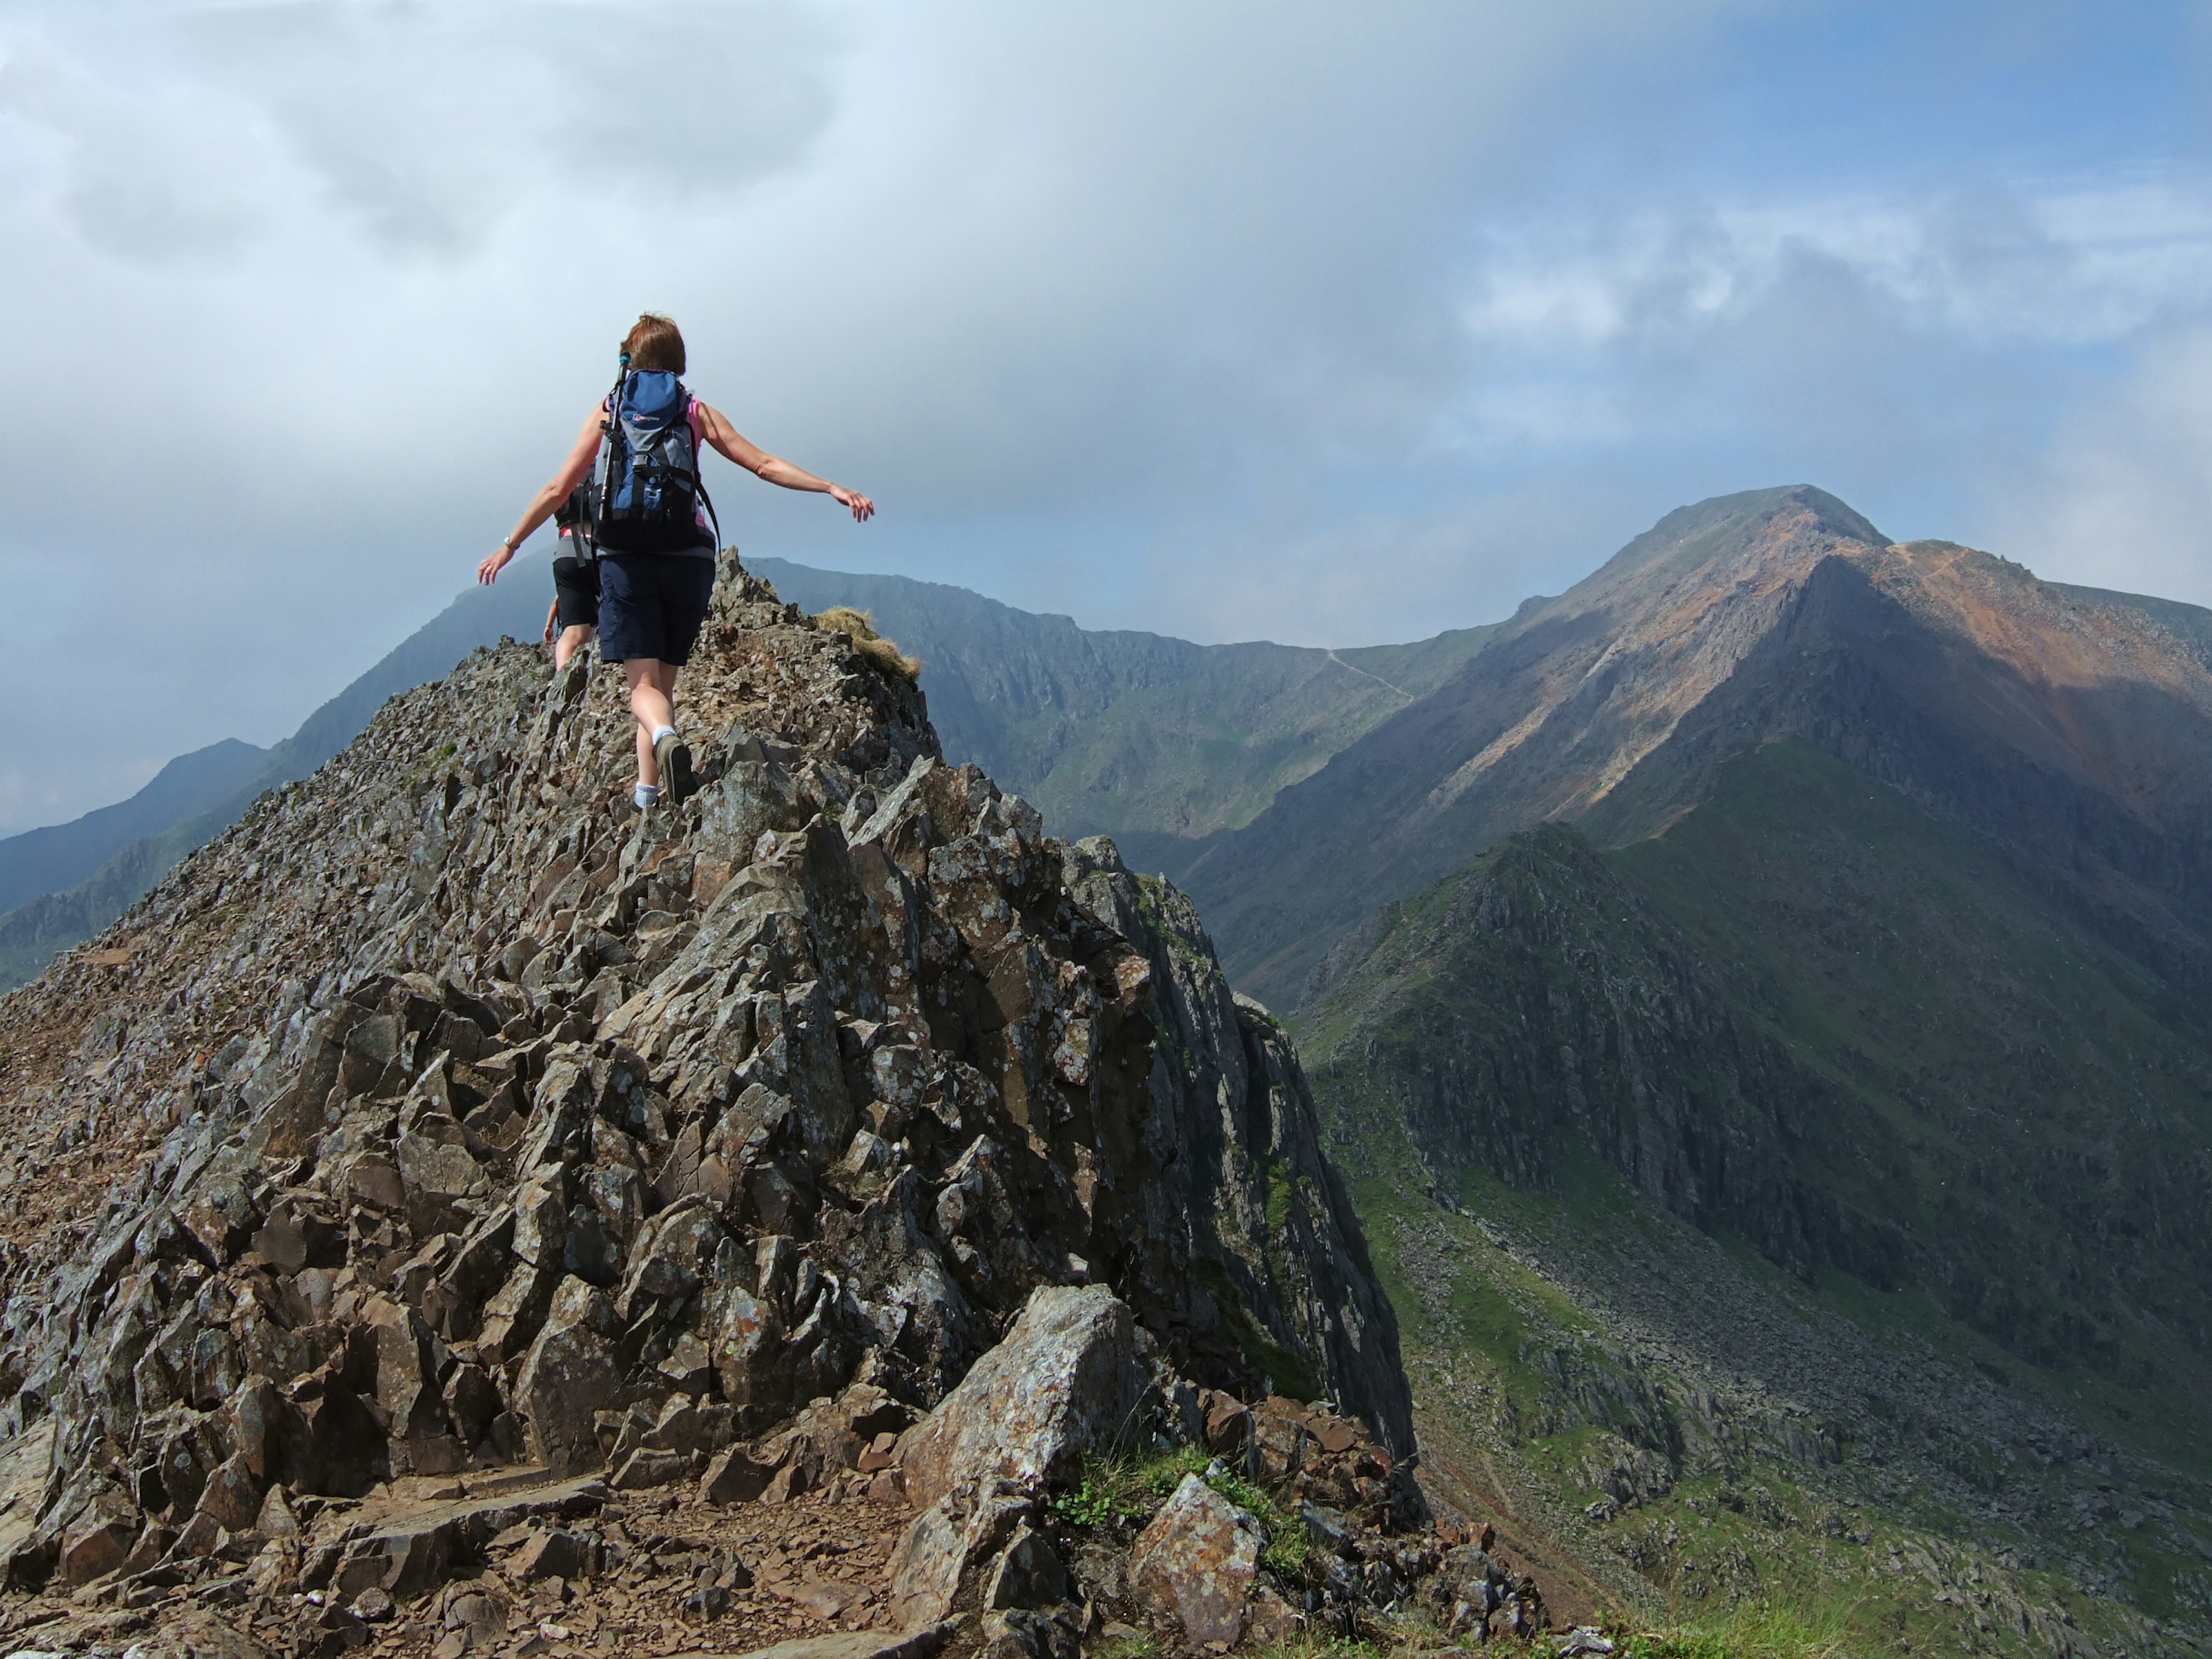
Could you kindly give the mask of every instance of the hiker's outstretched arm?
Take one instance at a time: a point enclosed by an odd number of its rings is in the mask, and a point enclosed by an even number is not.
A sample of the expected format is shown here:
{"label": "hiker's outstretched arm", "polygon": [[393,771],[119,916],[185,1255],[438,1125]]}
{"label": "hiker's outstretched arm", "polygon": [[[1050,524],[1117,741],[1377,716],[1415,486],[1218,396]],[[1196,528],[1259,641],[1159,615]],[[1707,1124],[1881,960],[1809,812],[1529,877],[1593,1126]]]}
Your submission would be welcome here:
{"label": "hiker's outstretched arm", "polygon": [[791,489],[828,494],[850,510],[856,521],[865,521],[875,512],[872,501],[864,495],[819,477],[790,462],[761,450],[740,434],[722,414],[702,402],[698,405],[702,435],[720,453],[767,482]]}
{"label": "hiker's outstretched arm", "polygon": [[596,407],[588,416],[570,453],[558,473],[538,492],[501,548],[479,563],[478,580],[481,584],[491,584],[522,543],[543,524],[587,476],[601,441],[601,410]]}

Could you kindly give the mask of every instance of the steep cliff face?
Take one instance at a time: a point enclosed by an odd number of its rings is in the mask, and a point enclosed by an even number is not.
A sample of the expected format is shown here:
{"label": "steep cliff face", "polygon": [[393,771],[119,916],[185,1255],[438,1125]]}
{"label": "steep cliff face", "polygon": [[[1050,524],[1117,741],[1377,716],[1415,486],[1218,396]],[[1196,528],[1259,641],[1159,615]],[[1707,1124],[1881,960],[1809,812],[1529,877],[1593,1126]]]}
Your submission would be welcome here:
{"label": "steep cliff face", "polygon": [[1307,1398],[1322,1377],[1370,1416],[1383,1443],[1402,1453],[1413,1448],[1409,1396],[1399,1373],[1395,1317],[1376,1286],[1358,1221],[1339,1173],[1322,1152],[1316,1109],[1295,1050],[1278,1023],[1259,1005],[1230,992],[1195,911],[1174,887],[1115,867],[1109,844],[1094,840],[1071,848],[1067,884],[1088,910],[1128,939],[1149,943],[1155,1043],[1179,1060],[1158,1074],[1147,1151],[1159,1175],[1147,1185],[1146,1232],[1179,1240],[1173,1269],[1188,1268],[1224,1316],[1224,1331],[1279,1393]]}
{"label": "steep cliff face", "polygon": [[2033,1365],[2086,1368],[2167,1402],[2202,1397],[2200,1356],[2212,1350],[2212,1304],[2202,1290],[2212,1240],[2202,1176],[2212,1157],[2212,1037],[2185,987],[2113,945],[2116,928],[2025,854],[1957,825],[1802,743],[1782,742],[1728,764],[1707,800],[1661,836],[1605,855],[1560,825],[1519,837],[1340,943],[1301,1024],[1320,1096],[1338,1120],[1404,1135],[1448,1197],[1468,1170],[1523,1187],[1558,1190],[1567,1160],[1590,1152],[1687,1222],[1738,1232],[1801,1277],[1838,1267],[1881,1291],[1916,1286],[1958,1320]]}
{"label": "steep cliff face", "polygon": [[[1835,1265],[1892,1289],[1915,1254],[1897,1220],[1860,1206],[1867,1185],[1907,1189],[1905,1164],[1863,1108],[1752,1021],[1742,1020],[1650,904],[1574,831],[1553,825],[1522,836],[1343,941],[1316,977],[1309,1033],[1323,1092],[1353,1136],[1407,1134],[1437,1192],[1455,1202],[1463,1175],[1476,1170],[1514,1186],[1555,1191],[1573,1158],[1593,1152],[1643,1191],[1696,1226],[1740,1231],[1771,1258],[1802,1274]],[[1835,1182],[1837,1168],[1870,1163],[1870,1182]]]}
{"label": "steep cliff face", "polygon": [[[1524,832],[1340,939],[1297,1023],[1316,1093],[1407,1328],[1426,1468],[1513,1498],[1514,1513],[1619,1585],[1686,1606],[1751,1595],[1848,1607],[1854,1650],[2192,1653],[2212,1627],[2206,1375],[2212,1355],[2212,1030],[2192,982],[2160,965],[2202,960],[2205,939],[2169,912],[2154,936],[2080,878],[1795,738],[1729,758],[1664,833],[1608,852],[1563,824]],[[1886,1574],[1912,1551],[1929,1564],[1917,1608]]]}
{"label": "steep cliff face", "polygon": [[749,1433],[859,1377],[920,1408],[941,1397],[1040,1284],[1110,1285],[1189,1376],[1238,1390],[1306,1381],[1408,1450],[1410,1408],[1392,1319],[1318,1135],[1297,1060],[1270,1019],[1231,999],[1187,903],[1095,842],[1068,848],[975,769],[944,766],[916,690],[812,625],[728,558],[682,699],[703,781],[680,809],[636,817],[627,808],[630,735],[616,678],[576,667],[549,684],[535,652],[503,647],[396,701],[330,766],[266,799],[95,940],[0,1005],[14,1145],[3,1169],[9,1463],[36,1462],[0,1523],[18,1577],[93,1569],[143,1513],[191,1514],[220,1478],[241,1513],[270,1489],[352,1493],[392,1474],[526,1460],[556,1468],[599,1458],[592,1411],[691,1399]]}

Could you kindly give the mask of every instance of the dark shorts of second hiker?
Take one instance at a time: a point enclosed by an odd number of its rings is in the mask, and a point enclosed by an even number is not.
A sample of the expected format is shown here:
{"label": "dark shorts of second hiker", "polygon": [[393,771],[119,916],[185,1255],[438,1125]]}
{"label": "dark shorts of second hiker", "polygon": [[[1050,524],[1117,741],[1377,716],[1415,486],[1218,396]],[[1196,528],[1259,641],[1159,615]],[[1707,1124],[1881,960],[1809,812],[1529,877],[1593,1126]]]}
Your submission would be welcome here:
{"label": "dark shorts of second hiker", "polygon": [[608,662],[653,658],[678,666],[687,662],[706,614],[715,578],[715,560],[688,554],[601,554],[599,618],[601,657]]}
{"label": "dark shorts of second hiker", "polygon": [[559,627],[564,629],[576,626],[591,627],[597,624],[600,588],[598,561],[574,557],[557,557],[552,562],[552,574],[556,590]]}

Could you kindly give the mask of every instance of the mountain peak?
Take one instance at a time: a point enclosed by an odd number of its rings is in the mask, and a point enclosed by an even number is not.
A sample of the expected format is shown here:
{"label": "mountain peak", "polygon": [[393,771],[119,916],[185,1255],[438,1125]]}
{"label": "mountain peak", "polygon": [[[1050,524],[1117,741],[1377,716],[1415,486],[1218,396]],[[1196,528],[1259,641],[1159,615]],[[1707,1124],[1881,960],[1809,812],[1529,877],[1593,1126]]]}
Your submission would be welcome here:
{"label": "mountain peak", "polygon": [[[2160,757],[2212,730],[2212,672],[2185,618],[2071,595],[2009,562],[1947,543],[1894,544],[1838,498],[1805,484],[1721,496],[1672,512],[1568,592],[1521,614],[1448,683],[1398,712],[1186,871],[1243,985],[1279,1006],[1296,1005],[1305,975],[1339,931],[1372,908],[1443,876],[1506,834],[1551,819],[1573,820],[1604,845],[1654,834],[1702,796],[1720,759],[1770,736],[1797,734],[1837,752],[1881,754],[1909,786],[2002,836],[2039,846],[2055,833],[2035,815],[2054,810],[2124,866],[2145,858],[2134,839],[2197,820],[2194,767],[2176,769]],[[2033,771],[2013,790],[1963,787],[1952,763],[1966,752]],[[2159,858],[2191,859],[2179,842]]]}
{"label": "mountain peak", "polygon": [[1887,539],[1871,522],[1835,496],[1812,485],[1796,483],[1708,498],[1668,513],[1553,604],[1573,611],[1612,598],[1625,587],[1641,586],[1638,579],[1664,578],[1670,585],[1692,575],[1724,578],[1734,571],[1785,557],[1848,547],[1873,549],[1887,545]]}
{"label": "mountain peak", "polygon": [[1711,511],[1769,520],[1788,518],[1802,520],[1805,527],[1843,539],[1883,546],[1890,540],[1869,520],[1837,496],[1814,485],[1801,483],[1747,491],[1710,499],[1682,511],[1692,514]]}

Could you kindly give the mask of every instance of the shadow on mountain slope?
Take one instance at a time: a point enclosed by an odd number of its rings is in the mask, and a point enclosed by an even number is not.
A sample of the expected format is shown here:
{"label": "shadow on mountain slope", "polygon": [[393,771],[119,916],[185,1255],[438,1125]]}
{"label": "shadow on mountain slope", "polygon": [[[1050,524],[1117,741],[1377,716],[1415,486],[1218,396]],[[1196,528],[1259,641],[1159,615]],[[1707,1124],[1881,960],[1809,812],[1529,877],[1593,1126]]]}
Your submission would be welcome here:
{"label": "shadow on mountain slope", "polygon": [[[2066,1608],[2136,1651],[2173,1651],[2142,1618],[2212,1630],[2212,1447],[2203,1440],[2212,1344],[2212,1033],[2200,995],[2144,956],[2144,934],[2040,856],[1946,817],[1801,739],[1781,738],[1717,765],[1704,800],[1657,835],[1604,854],[1564,825],[1525,833],[1341,939],[1297,1023],[1310,1075],[1401,1311],[1425,1415],[1421,1431],[1465,1474],[1482,1443],[1503,1445],[1522,1499],[1620,1583],[1691,1601],[1792,1582],[1794,1596],[1860,1595],[1865,1563],[1818,1540],[1857,1531],[1856,1509],[1950,1555],[1937,1580],[2004,1582],[2022,1650],[2051,1651]],[[1717,1553],[1682,1540],[1757,1481],[1783,1518],[1736,1539],[1733,1588],[1711,1583]],[[2204,937],[2170,918],[2160,961],[2201,962]],[[1526,1248],[1493,1263],[1462,1212]],[[1733,1266],[1672,1225],[1744,1245]],[[2124,1528],[2081,1524],[2108,1501],[2139,1517]],[[1712,1329],[1712,1303],[1735,1307],[1735,1335]]]}

